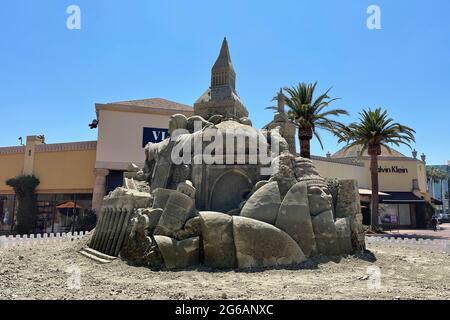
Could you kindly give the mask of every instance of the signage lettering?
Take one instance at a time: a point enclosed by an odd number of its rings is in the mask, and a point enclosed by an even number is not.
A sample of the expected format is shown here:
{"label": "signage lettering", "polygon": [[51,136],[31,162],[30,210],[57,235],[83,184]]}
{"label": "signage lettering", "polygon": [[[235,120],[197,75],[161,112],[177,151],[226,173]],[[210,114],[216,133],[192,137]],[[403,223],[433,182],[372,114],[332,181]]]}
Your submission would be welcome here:
{"label": "signage lettering", "polygon": [[380,173],[397,173],[404,174],[408,173],[408,169],[406,168],[395,166],[387,167],[383,167],[379,166],[378,171]]}
{"label": "signage lettering", "polygon": [[169,137],[169,134],[168,129],[158,128],[152,128],[147,127],[143,128],[143,136],[142,147],[144,147],[150,142],[155,143],[160,142],[164,140]]}

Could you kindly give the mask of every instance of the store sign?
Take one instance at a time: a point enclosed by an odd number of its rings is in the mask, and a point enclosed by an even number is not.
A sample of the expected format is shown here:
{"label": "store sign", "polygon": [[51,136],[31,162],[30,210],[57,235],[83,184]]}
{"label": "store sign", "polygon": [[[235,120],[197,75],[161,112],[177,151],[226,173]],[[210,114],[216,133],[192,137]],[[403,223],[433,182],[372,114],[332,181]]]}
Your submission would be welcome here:
{"label": "store sign", "polygon": [[408,169],[403,167],[393,166],[389,167],[385,167],[379,166],[378,171],[380,173],[395,173],[404,174],[408,173]]}
{"label": "store sign", "polygon": [[158,128],[150,128],[146,127],[144,128],[143,129],[143,136],[142,147],[145,147],[149,142],[154,143],[160,142],[169,137],[169,134],[168,129]]}

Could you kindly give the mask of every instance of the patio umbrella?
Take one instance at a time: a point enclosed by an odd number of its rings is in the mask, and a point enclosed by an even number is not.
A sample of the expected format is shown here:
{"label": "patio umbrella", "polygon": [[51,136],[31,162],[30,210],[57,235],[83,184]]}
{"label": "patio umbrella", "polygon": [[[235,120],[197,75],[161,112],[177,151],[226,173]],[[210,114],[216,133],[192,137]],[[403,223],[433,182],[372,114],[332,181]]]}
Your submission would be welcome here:
{"label": "patio umbrella", "polygon": [[76,216],[79,212],[79,209],[83,208],[77,204],[74,203],[76,202],[70,201],[66,201],[56,206],[56,207],[60,213],[66,215],[66,216],[70,216],[75,212]]}

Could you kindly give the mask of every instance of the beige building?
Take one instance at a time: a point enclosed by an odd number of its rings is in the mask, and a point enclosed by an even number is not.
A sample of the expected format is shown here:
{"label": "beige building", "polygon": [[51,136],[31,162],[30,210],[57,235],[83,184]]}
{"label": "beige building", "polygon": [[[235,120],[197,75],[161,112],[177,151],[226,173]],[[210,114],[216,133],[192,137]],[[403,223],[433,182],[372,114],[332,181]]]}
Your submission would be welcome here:
{"label": "beige building", "polygon": [[6,180],[22,174],[33,174],[41,180],[36,190],[39,214],[36,232],[46,232],[67,230],[72,223],[72,213],[81,214],[92,209],[98,209],[105,194],[122,184],[123,172],[132,162],[142,166],[144,159],[143,148],[148,141],[157,142],[167,137],[168,121],[171,114],[182,113],[188,116],[193,115],[193,107],[159,98],[94,105],[97,116],[98,141],[46,144],[43,136],[28,136],[24,146],[0,147],[0,231],[6,232],[12,230],[17,207],[16,199],[13,189],[6,185]]}
{"label": "beige building", "polygon": [[39,216],[37,220],[37,230],[48,231],[58,229],[69,223],[67,210],[58,210],[56,206],[73,202],[73,209],[80,212],[91,209],[91,201],[94,183],[93,167],[95,162],[96,150],[96,141],[53,144],[45,144],[43,136],[29,136],[26,140],[26,146],[6,147],[0,148],[0,230],[6,231],[11,229],[16,211],[16,199],[13,189],[6,185],[6,180],[22,174],[33,174],[41,179],[36,191]]}
{"label": "beige building", "polygon": [[[382,148],[382,153],[378,158],[378,164],[380,199],[380,223],[388,227],[396,228],[401,227],[426,227],[425,214],[425,202],[430,201],[430,197],[427,189],[426,166],[424,161],[416,158],[416,151],[411,158],[394,150],[390,153],[386,148]],[[325,177],[349,178],[356,179],[360,188],[360,195],[363,206],[364,222],[370,224],[370,196],[371,192],[370,165],[370,158],[366,151],[361,157],[359,148],[341,149],[336,154],[325,157],[312,157],[320,173]]]}

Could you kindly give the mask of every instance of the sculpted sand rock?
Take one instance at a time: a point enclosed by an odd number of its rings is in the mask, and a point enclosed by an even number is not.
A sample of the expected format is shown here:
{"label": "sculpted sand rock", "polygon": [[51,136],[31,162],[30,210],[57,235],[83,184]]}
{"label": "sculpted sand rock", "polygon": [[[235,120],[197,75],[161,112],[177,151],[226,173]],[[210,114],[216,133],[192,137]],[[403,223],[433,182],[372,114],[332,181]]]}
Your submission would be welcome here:
{"label": "sculpted sand rock", "polygon": [[204,264],[209,267],[218,268],[232,268],[236,267],[236,258],[233,234],[233,229],[232,216],[226,214],[215,212],[200,212],[199,216],[201,224],[201,229],[203,240],[204,260]]}
{"label": "sculpted sand rock", "polygon": [[270,224],[240,216],[233,216],[233,229],[237,263],[239,268],[271,267],[274,266],[285,266],[304,262],[306,259],[305,255],[295,241],[286,233]]}
{"label": "sculpted sand rock", "polygon": [[345,253],[349,254],[353,252],[354,251],[353,249],[351,237],[351,226],[350,219],[348,218],[341,218],[336,220],[335,224],[340,250],[341,253]]}
{"label": "sculpted sand rock", "polygon": [[300,247],[305,255],[309,257],[316,251],[316,243],[309,208],[306,182],[298,182],[290,189],[283,200],[279,210],[275,225],[277,227],[289,234],[292,238]]}
{"label": "sculpted sand rock", "polygon": [[156,235],[158,236],[154,236],[155,241],[162,255],[166,269],[177,269],[191,267],[199,264],[199,237],[190,238],[180,241],[174,239],[166,236],[160,236]]}
{"label": "sculpted sand rock", "polygon": [[274,181],[266,184],[259,188],[247,201],[241,211],[241,216],[250,218],[265,222],[273,225],[275,223],[279,208],[281,204],[281,200],[280,193],[277,182]]}
{"label": "sculpted sand rock", "polygon": [[360,211],[360,206],[358,185],[356,180],[340,180],[339,182],[338,199],[336,207],[336,218],[343,218],[347,217],[354,218]]}
{"label": "sculpted sand rock", "polygon": [[166,235],[170,236],[181,230],[185,223],[188,219],[191,213],[194,206],[194,200],[187,195],[177,191],[171,194],[170,194],[163,212],[155,229],[155,234],[160,235]]}
{"label": "sculpted sand rock", "polygon": [[340,249],[338,241],[337,236],[332,210],[328,210],[316,216],[312,216],[312,221],[318,252],[324,255],[328,255],[332,256],[340,254]]}

